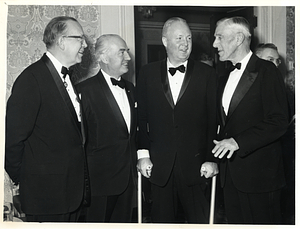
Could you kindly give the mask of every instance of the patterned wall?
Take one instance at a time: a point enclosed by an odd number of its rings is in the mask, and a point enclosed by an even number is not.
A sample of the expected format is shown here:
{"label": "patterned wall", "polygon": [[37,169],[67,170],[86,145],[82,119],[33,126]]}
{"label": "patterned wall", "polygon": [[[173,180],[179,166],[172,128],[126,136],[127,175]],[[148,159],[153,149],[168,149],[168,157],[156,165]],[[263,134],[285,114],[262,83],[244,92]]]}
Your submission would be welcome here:
{"label": "patterned wall", "polygon": [[99,6],[77,6],[63,6],[53,5],[49,6],[45,5],[10,5],[8,8],[7,42],[7,84],[6,97],[8,98],[14,81],[18,76],[26,67],[35,62],[41,57],[46,50],[45,46],[42,40],[44,29],[47,24],[53,17],[60,16],[70,16],[76,18],[82,26],[87,38],[88,47],[85,51],[82,63],[75,66],[75,72],[73,80],[77,81],[83,78],[87,73],[89,65],[91,62],[93,50],[93,45],[96,39],[100,35],[99,26]]}
{"label": "patterned wall", "polygon": [[287,46],[286,54],[286,58],[287,74],[285,80],[287,88],[289,102],[290,104],[292,114],[295,114],[295,7],[293,6],[289,6],[287,7],[286,8],[286,48]]}

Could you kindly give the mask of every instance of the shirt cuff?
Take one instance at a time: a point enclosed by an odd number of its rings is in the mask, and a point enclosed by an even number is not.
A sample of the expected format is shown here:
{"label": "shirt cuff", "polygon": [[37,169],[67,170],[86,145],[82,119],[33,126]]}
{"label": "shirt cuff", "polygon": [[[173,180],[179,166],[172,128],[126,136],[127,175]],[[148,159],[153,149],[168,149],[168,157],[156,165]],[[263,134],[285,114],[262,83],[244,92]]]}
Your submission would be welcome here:
{"label": "shirt cuff", "polygon": [[137,157],[138,159],[145,158],[150,158],[149,150],[145,149],[141,149],[137,151]]}

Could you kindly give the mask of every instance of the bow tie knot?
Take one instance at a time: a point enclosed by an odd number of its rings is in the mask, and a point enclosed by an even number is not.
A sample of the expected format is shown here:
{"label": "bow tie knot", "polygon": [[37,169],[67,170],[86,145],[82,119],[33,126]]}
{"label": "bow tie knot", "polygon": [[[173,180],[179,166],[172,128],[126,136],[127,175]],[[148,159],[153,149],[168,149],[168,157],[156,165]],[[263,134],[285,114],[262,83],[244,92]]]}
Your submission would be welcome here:
{"label": "bow tie knot", "polygon": [[69,68],[64,67],[63,65],[61,71],[61,72],[63,75],[63,83],[66,88],[68,87],[68,85],[66,81],[65,82],[66,78],[66,74],[67,75],[71,76],[73,71],[68,69]]}
{"label": "bow tie knot", "polygon": [[63,66],[62,65],[61,74],[62,72],[64,79],[68,73],[69,76],[71,76],[73,71],[68,69],[69,68],[67,68]]}
{"label": "bow tie knot", "polygon": [[236,65],[232,65],[229,70],[230,70],[230,72],[236,69],[240,70],[241,68],[241,63],[237,63]]}
{"label": "bow tie knot", "polygon": [[114,86],[118,86],[123,89],[125,88],[125,82],[123,78],[121,76],[120,80],[116,80],[115,78],[111,78],[111,81]]}
{"label": "bow tie knot", "polygon": [[186,72],[185,71],[185,66],[183,65],[181,65],[177,67],[176,68],[172,67],[169,68],[169,71],[172,76],[176,73],[177,69],[178,70],[182,73]]}

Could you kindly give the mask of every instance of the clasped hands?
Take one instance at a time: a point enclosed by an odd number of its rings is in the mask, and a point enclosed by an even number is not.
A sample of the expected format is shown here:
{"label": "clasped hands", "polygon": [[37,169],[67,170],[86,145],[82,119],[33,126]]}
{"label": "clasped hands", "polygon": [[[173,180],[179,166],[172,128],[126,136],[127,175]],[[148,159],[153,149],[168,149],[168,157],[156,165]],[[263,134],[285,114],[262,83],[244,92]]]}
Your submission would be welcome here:
{"label": "clasped hands", "polygon": [[[144,177],[149,178],[151,177],[151,173],[153,165],[150,159],[151,158],[141,158],[140,160],[139,158],[137,165],[137,169]],[[205,176],[205,178],[209,178],[214,176],[218,174],[219,172],[217,164],[213,162],[206,162],[202,164],[200,171],[201,176]]]}
{"label": "clasped hands", "polygon": [[228,139],[224,139],[220,141],[214,140],[213,141],[215,145],[215,146],[212,151],[215,157],[219,157],[220,159],[224,157],[227,153],[227,159],[230,159],[235,151],[239,149],[239,147],[236,141],[232,138]]}

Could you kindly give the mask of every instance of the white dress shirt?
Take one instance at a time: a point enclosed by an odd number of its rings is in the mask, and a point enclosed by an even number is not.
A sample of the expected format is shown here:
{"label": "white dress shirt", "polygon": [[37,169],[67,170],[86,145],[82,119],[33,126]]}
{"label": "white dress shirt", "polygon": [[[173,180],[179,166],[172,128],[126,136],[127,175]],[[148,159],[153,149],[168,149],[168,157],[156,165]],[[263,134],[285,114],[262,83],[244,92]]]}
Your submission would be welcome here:
{"label": "white dress shirt", "polygon": [[[171,67],[179,67],[177,66],[173,66],[170,62],[168,58],[167,60],[167,66],[168,78],[171,91],[174,103],[175,104],[177,103],[178,97],[181,89],[185,74],[185,72],[183,73],[177,70],[175,74],[172,76],[168,70]],[[186,60],[183,64],[185,67],[186,70],[187,62],[187,61]]]}
{"label": "white dress shirt", "polygon": [[231,100],[235,90],[245,69],[250,58],[252,54],[251,50],[239,63],[241,63],[241,69],[238,70],[238,69],[233,70],[230,74],[228,80],[224,89],[222,100],[222,104],[226,115],[228,114],[228,112]]}
{"label": "white dress shirt", "polygon": [[66,75],[65,79],[63,79],[63,75],[61,72],[62,67],[63,65],[48,51],[45,53],[52,62],[55,68],[59,74],[61,78],[62,81],[67,83],[67,85],[66,89],[72,102],[72,103],[77,115],[78,121],[81,122],[81,115],[80,108],[80,104],[77,97],[72,84],[70,80],[69,75]]}
{"label": "white dress shirt", "polygon": [[101,71],[112,93],[120,109],[127,126],[128,132],[130,132],[131,120],[131,115],[130,106],[127,95],[125,89],[123,89],[116,85],[113,85],[110,78],[112,77],[110,76],[101,69]]}

